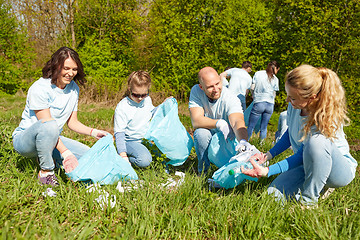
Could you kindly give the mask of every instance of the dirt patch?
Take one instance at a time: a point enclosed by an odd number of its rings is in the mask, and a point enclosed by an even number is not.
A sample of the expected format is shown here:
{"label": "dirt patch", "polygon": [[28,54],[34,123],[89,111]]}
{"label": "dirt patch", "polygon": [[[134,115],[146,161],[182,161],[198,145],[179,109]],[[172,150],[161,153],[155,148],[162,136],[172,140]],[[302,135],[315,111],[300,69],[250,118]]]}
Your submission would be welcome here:
{"label": "dirt patch", "polygon": [[349,145],[350,149],[354,151],[360,151],[360,140],[358,139],[351,139],[349,142],[353,143]]}

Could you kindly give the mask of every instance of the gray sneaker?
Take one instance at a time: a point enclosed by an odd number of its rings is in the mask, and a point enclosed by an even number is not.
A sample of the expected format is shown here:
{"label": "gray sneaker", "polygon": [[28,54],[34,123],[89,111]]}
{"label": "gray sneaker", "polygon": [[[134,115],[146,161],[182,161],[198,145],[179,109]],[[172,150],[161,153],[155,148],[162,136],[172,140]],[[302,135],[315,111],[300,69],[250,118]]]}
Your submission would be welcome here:
{"label": "gray sneaker", "polygon": [[41,184],[44,185],[51,185],[53,187],[59,186],[58,180],[57,179],[55,175],[56,174],[51,174],[45,177],[40,177],[38,174],[38,179]]}

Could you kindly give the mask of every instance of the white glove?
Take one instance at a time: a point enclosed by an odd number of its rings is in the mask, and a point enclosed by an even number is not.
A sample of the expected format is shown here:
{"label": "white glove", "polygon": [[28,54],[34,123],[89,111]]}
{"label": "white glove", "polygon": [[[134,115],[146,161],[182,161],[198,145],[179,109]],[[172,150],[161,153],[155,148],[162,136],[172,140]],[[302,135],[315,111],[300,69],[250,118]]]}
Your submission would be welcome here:
{"label": "white glove", "polygon": [[99,139],[107,135],[108,133],[108,132],[100,130],[93,128],[90,133],[91,136],[96,138]]}
{"label": "white glove", "polygon": [[68,173],[74,170],[79,164],[77,159],[73,153],[70,150],[66,149],[61,155],[63,158],[63,166],[66,172],[67,173]]}
{"label": "white glove", "polygon": [[226,140],[228,136],[231,131],[229,124],[224,120],[223,119],[219,119],[216,123],[216,128],[223,133],[225,140]]}
{"label": "white glove", "polygon": [[241,139],[239,143],[235,148],[235,150],[238,152],[243,152],[251,150],[251,149],[255,147],[246,141],[247,140],[242,139],[242,141]]}

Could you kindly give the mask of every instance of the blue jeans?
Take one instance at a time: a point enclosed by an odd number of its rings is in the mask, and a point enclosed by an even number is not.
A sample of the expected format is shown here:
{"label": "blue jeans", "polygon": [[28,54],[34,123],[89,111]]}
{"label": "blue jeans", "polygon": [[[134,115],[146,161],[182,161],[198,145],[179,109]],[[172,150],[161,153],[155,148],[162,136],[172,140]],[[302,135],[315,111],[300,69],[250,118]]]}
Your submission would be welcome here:
{"label": "blue jeans", "polygon": [[129,157],[130,162],[134,164],[139,167],[145,167],[149,166],[152,161],[152,157],[151,154],[147,148],[141,142],[135,141],[127,141],[126,144],[126,148],[127,154]]}
{"label": "blue jeans", "polygon": [[349,162],[338,149],[332,141],[320,134],[315,134],[304,144],[303,161],[303,165],[297,167],[281,174],[271,183],[268,189],[268,194],[275,194],[276,199],[283,202],[286,198],[293,197],[307,205],[311,205],[317,203],[319,196],[324,187],[336,188],[345,186],[353,180],[355,176],[355,171]]}
{"label": "blue jeans", "polygon": [[194,131],[194,144],[198,160],[198,172],[199,174],[204,173],[206,173],[210,165],[210,162],[208,158],[208,150],[211,138],[215,132],[208,129],[203,128],[199,128]]}
{"label": "blue jeans", "polygon": [[243,111],[244,113],[246,109],[246,97],[244,95],[240,94],[239,94],[236,96],[240,99]]}
{"label": "blue jeans", "polygon": [[257,102],[259,103],[254,103],[253,107],[250,113],[249,120],[248,129],[247,127],[248,137],[249,140],[255,127],[260,117],[263,117],[261,118],[260,129],[260,139],[262,140],[266,138],[267,132],[267,126],[274,109],[274,105],[273,103],[263,102]]}
{"label": "blue jeans", "polygon": [[61,136],[59,131],[58,126],[55,120],[52,120],[44,122],[39,121],[35,123],[30,127],[24,131],[16,135],[13,140],[13,144],[14,148],[17,152],[23,156],[30,158],[34,158],[38,157],[40,168],[43,170],[52,170],[55,168],[55,164],[54,160],[61,164],[63,160],[59,152],[55,147],[58,141],[59,137],[63,143],[76,157],[78,159],[88,151],[89,147],[77,141]]}

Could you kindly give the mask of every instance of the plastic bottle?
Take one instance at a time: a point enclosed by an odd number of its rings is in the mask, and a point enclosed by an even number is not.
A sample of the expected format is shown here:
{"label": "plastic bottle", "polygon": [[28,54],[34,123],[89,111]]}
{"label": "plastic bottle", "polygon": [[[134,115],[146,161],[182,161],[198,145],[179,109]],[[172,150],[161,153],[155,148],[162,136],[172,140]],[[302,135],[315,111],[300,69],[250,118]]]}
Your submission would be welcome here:
{"label": "plastic bottle", "polygon": [[234,167],[233,169],[229,170],[229,175],[234,175],[238,173],[241,173],[241,169],[240,166],[238,167]]}

